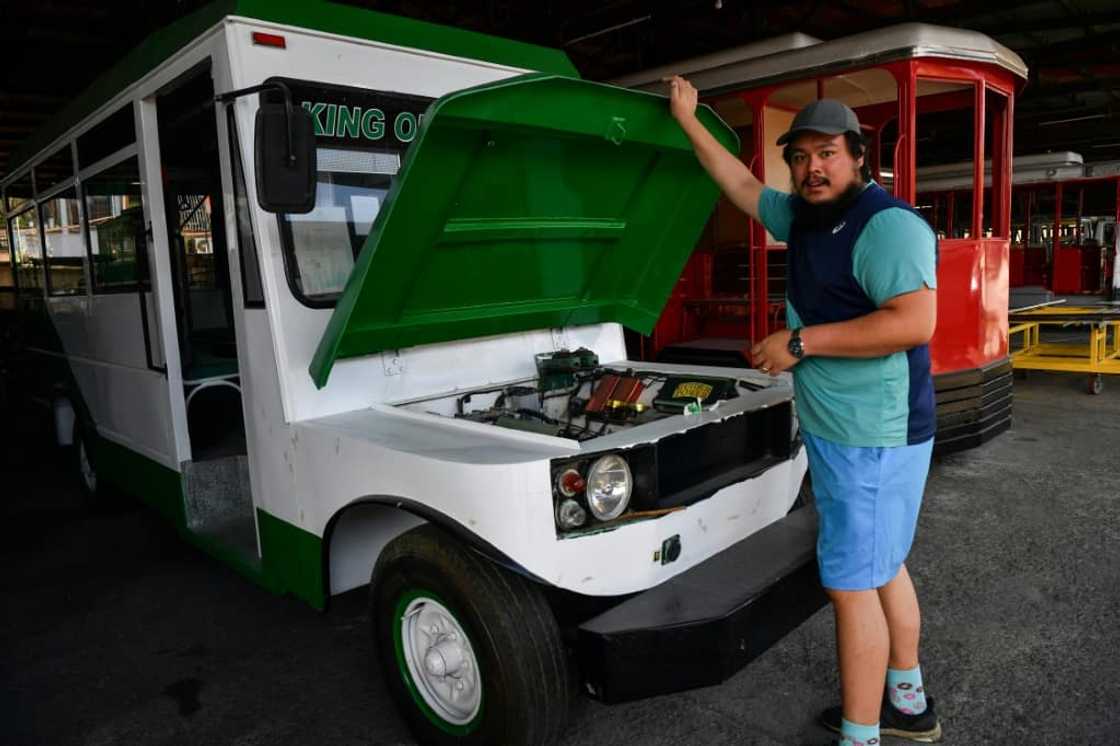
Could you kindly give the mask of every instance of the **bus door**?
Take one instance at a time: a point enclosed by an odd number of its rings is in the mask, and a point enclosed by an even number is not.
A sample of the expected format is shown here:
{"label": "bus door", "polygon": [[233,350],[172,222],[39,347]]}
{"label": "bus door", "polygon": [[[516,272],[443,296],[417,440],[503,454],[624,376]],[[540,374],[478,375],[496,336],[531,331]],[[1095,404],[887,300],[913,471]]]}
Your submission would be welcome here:
{"label": "bus door", "polygon": [[187,528],[239,551],[249,560],[257,556],[256,528],[250,488],[244,418],[225,223],[213,82],[209,65],[185,75],[156,98],[162,178],[172,281],[191,458],[184,468]]}

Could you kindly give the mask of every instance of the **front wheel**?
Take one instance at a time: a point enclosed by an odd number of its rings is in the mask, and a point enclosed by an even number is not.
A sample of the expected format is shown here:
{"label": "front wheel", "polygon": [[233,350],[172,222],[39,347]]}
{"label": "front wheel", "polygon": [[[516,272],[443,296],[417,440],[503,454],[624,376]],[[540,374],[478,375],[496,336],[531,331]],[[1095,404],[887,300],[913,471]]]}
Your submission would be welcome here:
{"label": "front wheel", "polygon": [[1088,386],[1088,390],[1091,395],[1100,395],[1103,391],[1103,376],[1100,374],[1094,374],[1089,376]]}
{"label": "front wheel", "polygon": [[535,746],[555,743],[566,722],[572,690],[566,656],[555,620],[539,589],[524,578],[502,569],[432,525],[425,525],[396,538],[381,554],[371,580],[371,620],[374,639],[390,691],[421,744],[499,744]]}

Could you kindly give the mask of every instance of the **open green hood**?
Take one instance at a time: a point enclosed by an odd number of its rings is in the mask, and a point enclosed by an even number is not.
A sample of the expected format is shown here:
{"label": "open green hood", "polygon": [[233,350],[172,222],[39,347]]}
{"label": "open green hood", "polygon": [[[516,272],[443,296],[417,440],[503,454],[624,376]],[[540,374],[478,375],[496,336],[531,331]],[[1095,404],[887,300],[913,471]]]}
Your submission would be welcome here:
{"label": "open green hood", "polygon": [[[718,189],[700,166],[687,139],[669,114],[665,97],[557,76],[530,75],[455,93],[433,102],[357,261],[308,369],[318,388],[324,386],[335,360],[430,343],[568,325],[619,322],[645,335],[651,331],[717,199]],[[700,119],[728,149],[738,153],[738,137],[708,107],[700,107]]]}

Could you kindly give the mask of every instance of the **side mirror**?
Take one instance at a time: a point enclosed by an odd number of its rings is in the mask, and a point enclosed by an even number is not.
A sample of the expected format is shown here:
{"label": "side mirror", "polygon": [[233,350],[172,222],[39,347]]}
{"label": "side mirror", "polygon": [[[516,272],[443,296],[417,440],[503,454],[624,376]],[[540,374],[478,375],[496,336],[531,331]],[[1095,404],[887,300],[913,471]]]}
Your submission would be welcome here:
{"label": "side mirror", "polygon": [[300,107],[291,107],[283,103],[262,101],[256,114],[255,138],[256,181],[258,201],[262,209],[275,213],[283,212],[300,214],[309,212],[315,207],[317,163],[313,119],[311,113]]}

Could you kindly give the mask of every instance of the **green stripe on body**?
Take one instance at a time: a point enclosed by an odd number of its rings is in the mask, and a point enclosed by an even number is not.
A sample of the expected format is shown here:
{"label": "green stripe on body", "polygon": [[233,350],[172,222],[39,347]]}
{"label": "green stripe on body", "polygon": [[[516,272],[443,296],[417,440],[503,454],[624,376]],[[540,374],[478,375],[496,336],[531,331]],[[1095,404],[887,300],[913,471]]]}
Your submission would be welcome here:
{"label": "green stripe on body", "polygon": [[325,609],[327,595],[324,582],[321,538],[257,508],[256,512],[263,559],[248,557],[226,545],[187,529],[185,513],[185,485],[181,474],[123,446],[98,437],[92,447],[94,463],[98,477],[149,506],[171,523],[182,538],[265,589],[277,594],[289,593],[319,610]]}

